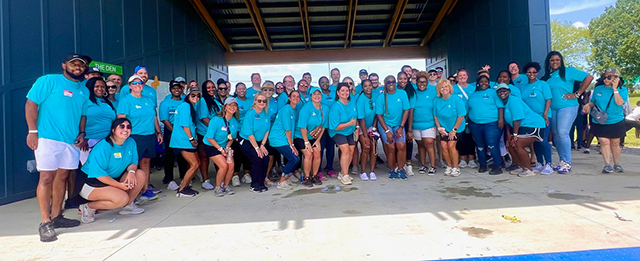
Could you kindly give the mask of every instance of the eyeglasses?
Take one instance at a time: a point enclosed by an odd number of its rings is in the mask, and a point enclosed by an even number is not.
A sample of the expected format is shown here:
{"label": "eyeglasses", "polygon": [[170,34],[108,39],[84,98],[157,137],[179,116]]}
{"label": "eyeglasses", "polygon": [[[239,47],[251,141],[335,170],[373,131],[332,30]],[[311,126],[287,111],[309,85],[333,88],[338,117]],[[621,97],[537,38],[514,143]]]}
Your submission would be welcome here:
{"label": "eyeglasses", "polygon": [[266,88],[262,90],[265,91],[269,91],[273,92],[275,90],[272,88]]}
{"label": "eyeglasses", "polygon": [[200,98],[201,96],[201,94],[190,94],[191,99],[192,98],[197,98],[195,97]]}
{"label": "eyeglasses", "polygon": [[503,88],[504,89],[499,89],[498,92],[499,93],[507,92],[511,90],[507,89]]}
{"label": "eyeglasses", "polygon": [[539,72],[535,71],[527,71],[526,74],[536,74]]}
{"label": "eyeglasses", "polygon": [[145,83],[142,81],[134,81],[129,84],[131,85],[142,85]]}
{"label": "eyeglasses", "polygon": [[437,73],[431,73],[428,75],[433,76],[437,76]]}
{"label": "eyeglasses", "polygon": [[222,91],[226,91],[229,89],[227,88],[218,88],[218,90]]}
{"label": "eyeglasses", "polygon": [[298,88],[305,88],[309,86],[303,84],[301,85],[299,85]]}
{"label": "eyeglasses", "polygon": [[132,126],[128,124],[119,124],[118,127],[124,129],[126,128],[127,129],[131,130],[132,128]]}
{"label": "eyeglasses", "polygon": [[110,86],[107,86],[108,89],[116,89],[118,88],[114,85]]}
{"label": "eyeglasses", "polygon": [[418,81],[417,83],[423,85],[428,83],[425,81]]}
{"label": "eyeglasses", "polygon": [[259,103],[266,103],[266,100],[262,99],[257,99],[256,102]]}
{"label": "eyeglasses", "polygon": [[443,72],[443,70],[441,69],[436,69],[437,72]]}
{"label": "eyeglasses", "polygon": [[611,80],[619,77],[615,75],[610,75],[606,77],[607,80]]}
{"label": "eyeglasses", "polygon": [[385,84],[394,84],[397,82],[395,81],[389,81],[385,82]]}

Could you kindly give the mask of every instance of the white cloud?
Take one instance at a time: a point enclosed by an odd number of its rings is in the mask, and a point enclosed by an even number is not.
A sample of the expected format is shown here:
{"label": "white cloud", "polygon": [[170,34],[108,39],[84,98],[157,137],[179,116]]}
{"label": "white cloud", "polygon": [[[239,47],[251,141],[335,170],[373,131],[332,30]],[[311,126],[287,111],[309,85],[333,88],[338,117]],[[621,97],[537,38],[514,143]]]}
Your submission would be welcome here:
{"label": "white cloud", "polygon": [[573,27],[580,28],[585,28],[588,26],[586,25],[582,22],[580,21],[576,21],[578,22],[574,22],[572,25]]}
{"label": "white cloud", "polygon": [[[617,0],[577,0],[565,1],[551,0],[555,4],[551,4],[550,11],[550,15],[557,15],[569,13],[587,9],[608,5],[612,4]],[[565,3],[559,7],[558,3],[560,2]]]}

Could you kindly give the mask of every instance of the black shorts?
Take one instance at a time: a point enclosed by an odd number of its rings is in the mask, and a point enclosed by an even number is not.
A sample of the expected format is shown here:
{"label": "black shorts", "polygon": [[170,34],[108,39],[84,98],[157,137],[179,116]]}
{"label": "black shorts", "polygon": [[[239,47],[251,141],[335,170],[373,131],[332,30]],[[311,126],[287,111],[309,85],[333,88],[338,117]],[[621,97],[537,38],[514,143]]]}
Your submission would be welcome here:
{"label": "black shorts", "polygon": [[[305,149],[305,147],[304,140],[299,138],[295,138],[294,141],[294,147],[295,145],[296,149],[301,150]],[[309,142],[312,146],[316,141],[316,139],[311,139],[313,140],[309,140]]]}
{"label": "black shorts", "polygon": [[219,150],[214,147],[209,145],[203,144],[203,148],[205,153],[209,158],[219,155],[221,155],[221,153]]}
{"label": "black shorts", "polygon": [[335,134],[332,138],[334,142],[338,145],[349,144],[350,146],[355,145],[355,141],[353,137],[353,135],[347,135]]}
{"label": "black shorts", "polygon": [[620,122],[612,124],[606,124],[602,125],[597,123],[591,122],[591,132],[595,135],[593,136],[599,137],[613,139],[621,138],[626,136],[627,127],[624,120],[620,121]]}
{"label": "black shorts", "polygon": [[174,152],[174,154],[179,155],[180,155],[182,151],[193,153],[196,153],[197,151],[198,150],[194,148],[194,149],[175,148],[172,148]]}
{"label": "black shorts", "polygon": [[151,135],[130,135],[131,139],[132,137],[136,143],[137,147],[137,150],[139,159],[148,158],[152,158],[156,157],[156,139],[154,134],[149,134]]}
{"label": "black shorts", "polygon": [[268,141],[267,141],[265,145],[265,147],[267,150],[269,154],[269,155],[273,156],[275,155],[279,155],[279,153],[275,148],[270,145]]}
{"label": "black shorts", "polygon": [[203,142],[204,136],[199,134],[196,134],[197,137],[198,147],[199,148],[205,145]]}
{"label": "black shorts", "polygon": [[545,139],[542,138],[541,130],[543,129],[539,128],[524,127],[520,126],[518,132],[518,137],[521,138],[536,138],[537,141],[541,142]]}

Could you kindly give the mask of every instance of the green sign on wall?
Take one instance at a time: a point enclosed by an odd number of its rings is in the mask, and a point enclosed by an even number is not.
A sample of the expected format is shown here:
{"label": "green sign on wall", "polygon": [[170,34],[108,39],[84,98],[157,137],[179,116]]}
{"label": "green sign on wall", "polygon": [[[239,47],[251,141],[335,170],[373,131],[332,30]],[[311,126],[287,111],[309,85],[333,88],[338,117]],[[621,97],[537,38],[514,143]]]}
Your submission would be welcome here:
{"label": "green sign on wall", "polygon": [[122,66],[105,63],[101,62],[93,61],[90,63],[90,67],[97,67],[100,71],[101,72],[107,74],[115,74],[122,75],[123,71]]}

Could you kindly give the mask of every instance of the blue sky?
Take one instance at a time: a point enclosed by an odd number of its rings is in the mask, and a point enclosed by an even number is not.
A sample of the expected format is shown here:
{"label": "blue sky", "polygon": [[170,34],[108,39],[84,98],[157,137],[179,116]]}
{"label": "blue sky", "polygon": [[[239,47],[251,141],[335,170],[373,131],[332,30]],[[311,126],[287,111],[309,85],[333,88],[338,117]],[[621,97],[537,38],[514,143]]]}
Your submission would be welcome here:
{"label": "blue sky", "polygon": [[605,8],[615,4],[616,0],[549,0],[550,4],[550,12],[552,20],[568,21],[576,26],[588,25],[592,19],[601,15],[605,10]]}

